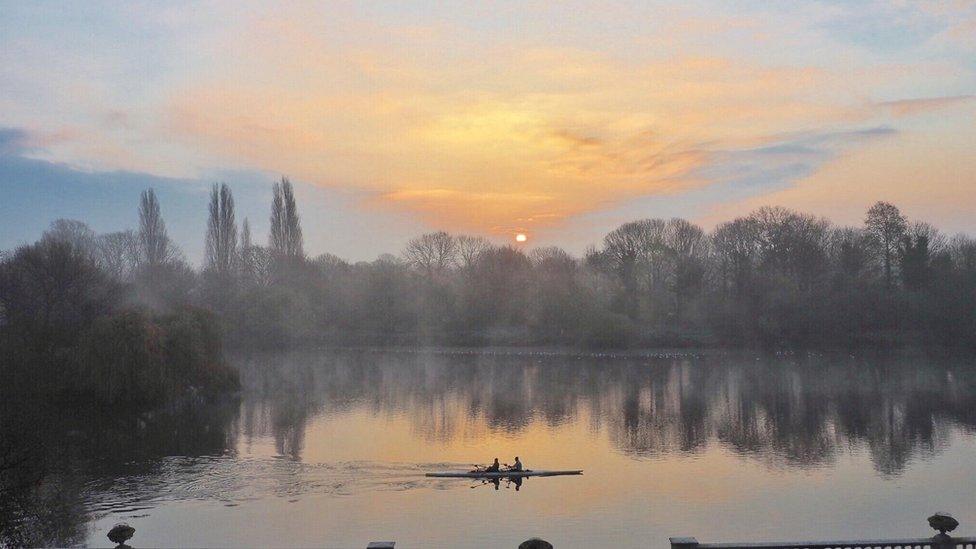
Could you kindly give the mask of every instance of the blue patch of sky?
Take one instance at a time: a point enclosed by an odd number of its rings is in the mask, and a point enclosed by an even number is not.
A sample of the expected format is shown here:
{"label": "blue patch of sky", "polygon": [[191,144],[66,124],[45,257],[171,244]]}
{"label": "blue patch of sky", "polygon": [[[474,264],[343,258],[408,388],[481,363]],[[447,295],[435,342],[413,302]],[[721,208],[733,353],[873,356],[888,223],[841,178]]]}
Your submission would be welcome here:
{"label": "blue patch of sky", "polygon": [[[272,183],[277,176],[254,171],[216,170],[194,179],[168,178],[132,171],[83,171],[64,164],[26,157],[28,132],[13,128],[0,128],[0,244],[0,250],[34,242],[53,221],[60,218],[77,219],[90,225],[98,233],[138,228],[137,207],[141,191],[152,187],[158,195],[170,237],[183,249],[189,261],[199,264],[203,257],[209,189],[214,182],[227,182],[233,189],[238,223],[248,217],[255,243],[264,244],[268,233]],[[364,210],[360,204],[364,196],[295,182],[307,250],[312,255],[327,252],[352,260],[369,260],[384,252],[398,253],[409,238],[423,231],[424,227],[402,215]]]}

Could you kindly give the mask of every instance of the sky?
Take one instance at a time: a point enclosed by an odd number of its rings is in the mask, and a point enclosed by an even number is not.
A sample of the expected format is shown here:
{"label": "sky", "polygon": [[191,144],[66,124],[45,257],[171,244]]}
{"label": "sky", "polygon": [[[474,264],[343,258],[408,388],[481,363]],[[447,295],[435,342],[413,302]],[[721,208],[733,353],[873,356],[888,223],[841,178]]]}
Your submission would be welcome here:
{"label": "sky", "polygon": [[861,224],[865,210],[878,199],[893,202],[912,218],[930,221],[949,233],[976,231],[976,2],[959,0],[908,1],[580,2],[286,2],[0,2],[0,250],[33,241],[54,218],[80,218],[100,233],[134,227],[139,192],[155,188],[172,236],[195,262],[202,257],[208,189],[215,182],[227,182],[235,193],[238,220],[247,216],[259,241],[267,235],[272,182],[285,175],[295,182],[308,250],[362,261],[400,251],[411,237],[433,230],[482,235],[502,244],[525,232],[531,245],[559,245],[577,253],[623,222],[644,217],[685,217],[708,228],[764,205],[779,205],[827,216],[841,224]]}

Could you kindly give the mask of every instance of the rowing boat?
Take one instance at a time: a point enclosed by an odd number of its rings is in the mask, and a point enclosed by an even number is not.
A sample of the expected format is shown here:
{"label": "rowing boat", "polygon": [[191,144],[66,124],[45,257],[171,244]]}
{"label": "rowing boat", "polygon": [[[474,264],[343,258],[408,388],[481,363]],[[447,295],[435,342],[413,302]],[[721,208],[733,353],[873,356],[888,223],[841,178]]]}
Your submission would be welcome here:
{"label": "rowing boat", "polygon": [[488,472],[477,471],[469,472],[433,472],[424,474],[427,477],[450,478],[505,478],[528,477],[538,476],[542,477],[551,476],[574,475],[582,475],[582,470],[547,471],[543,470],[536,471],[529,470],[523,471],[510,471]]}
{"label": "rowing boat", "polygon": [[428,477],[449,478],[510,478],[521,477],[544,476],[581,475],[583,470],[546,471],[542,470],[537,471],[529,470],[523,471],[510,471],[488,472],[479,471],[465,472],[435,472],[427,473],[424,475]]}

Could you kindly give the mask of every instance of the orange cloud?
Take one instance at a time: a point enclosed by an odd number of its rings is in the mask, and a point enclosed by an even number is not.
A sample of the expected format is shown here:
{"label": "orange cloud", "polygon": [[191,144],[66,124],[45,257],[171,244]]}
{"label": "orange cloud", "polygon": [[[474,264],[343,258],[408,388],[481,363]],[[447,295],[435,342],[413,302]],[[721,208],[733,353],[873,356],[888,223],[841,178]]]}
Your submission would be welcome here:
{"label": "orange cloud", "polygon": [[[374,196],[372,203],[414,212],[435,228],[500,233],[556,225],[570,217],[621,204],[637,197],[678,192],[709,183],[700,175],[716,151],[759,145],[772,136],[799,129],[839,127],[878,117],[878,107],[849,92],[917,77],[918,73],[883,65],[855,71],[800,65],[765,66],[731,56],[689,55],[638,58],[585,48],[527,46],[518,43],[486,44],[455,35],[443,27],[395,29],[360,21],[362,32],[339,40],[296,14],[254,21],[236,40],[221,42],[221,56],[230,60],[228,65],[175,91],[164,108],[168,134],[229,163],[283,173],[314,184],[352,188]],[[916,102],[886,103],[882,109],[903,116],[937,106]],[[735,28],[754,32],[755,22],[743,20]],[[693,24],[718,32],[713,20],[702,20]]]}

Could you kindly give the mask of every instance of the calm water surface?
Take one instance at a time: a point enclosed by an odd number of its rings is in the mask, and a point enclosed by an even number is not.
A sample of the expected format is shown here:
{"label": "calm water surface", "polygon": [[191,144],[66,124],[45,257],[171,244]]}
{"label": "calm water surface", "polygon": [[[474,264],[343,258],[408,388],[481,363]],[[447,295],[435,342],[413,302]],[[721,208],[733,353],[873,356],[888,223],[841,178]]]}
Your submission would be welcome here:
{"label": "calm water surface", "polygon": [[[718,354],[613,358],[492,353],[400,353],[353,351],[254,356],[239,359],[246,388],[241,402],[182,411],[102,435],[115,450],[62,473],[62,486],[77,486],[78,542],[106,546],[106,532],[123,519],[136,528],[134,546],[307,546],[364,547],[369,540],[396,539],[398,547],[511,547],[536,534],[561,547],[667,547],[667,536],[690,535],[706,541],[909,536],[930,536],[924,517],[939,509],[954,512],[966,534],[976,532],[976,371],[971,364],[913,358],[764,357]],[[426,470],[464,470],[497,455],[504,463],[518,454],[529,469],[584,469],[583,477],[528,478],[521,486],[422,477]]]}

